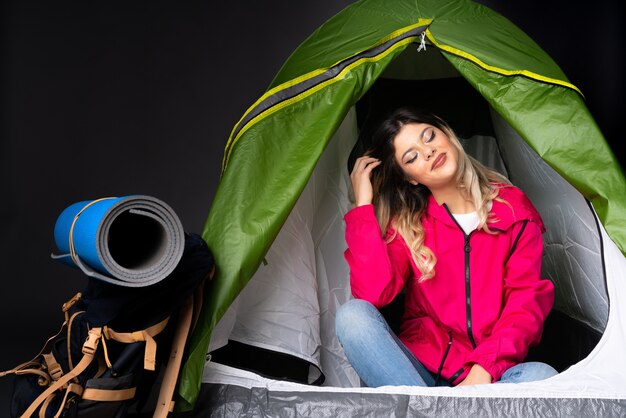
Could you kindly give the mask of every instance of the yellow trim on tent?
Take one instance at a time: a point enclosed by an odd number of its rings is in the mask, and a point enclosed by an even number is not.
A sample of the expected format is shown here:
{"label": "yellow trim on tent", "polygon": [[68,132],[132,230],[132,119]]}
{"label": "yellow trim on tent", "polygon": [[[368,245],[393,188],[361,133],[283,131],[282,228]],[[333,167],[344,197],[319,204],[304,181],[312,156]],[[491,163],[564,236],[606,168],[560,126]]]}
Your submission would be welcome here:
{"label": "yellow trim on tent", "polygon": [[[412,41],[418,37],[406,38],[376,57],[359,59],[345,68],[337,75],[302,93],[264,111],[252,119],[233,137],[236,130],[248,114],[267,98],[279,92],[290,88],[298,84],[322,74],[337,65],[341,62],[381,45],[388,41],[420,26],[430,25],[433,19],[426,19],[420,18],[417,23],[395,31],[386,36],[370,47],[340,61],[326,68],[317,69],[281,84],[269,90],[250,106],[235,125],[225,147],[225,153],[222,164],[222,174],[225,170],[233,148],[243,134],[251,127],[273,113],[307,97],[317,92],[345,76],[346,72],[365,62],[373,62],[383,58],[398,47],[406,44],[407,40]],[[426,28],[425,33],[429,40],[438,48],[442,50],[469,60],[486,70],[507,76],[520,75],[543,82],[562,86],[574,90],[584,97],[581,91],[574,85],[565,81],[548,77],[526,70],[508,70],[487,64],[475,56],[457,48],[447,45],[438,42],[430,30]]]}
{"label": "yellow trim on tent", "polygon": [[376,57],[359,59],[345,68],[333,78],[324,82],[312,88],[261,113],[249,121],[233,139],[232,135],[243,119],[257,106],[266,99],[280,91],[290,88],[302,82],[320,75],[342,62],[366,51],[377,47],[392,39],[421,26],[429,25],[433,19],[424,19],[420,18],[417,23],[403,28],[393,32],[386,36],[370,47],[342,60],[337,62],[329,67],[315,70],[281,84],[269,90],[258,99],[253,105],[249,107],[241,118],[235,125],[224,150],[229,150],[222,161],[222,173],[225,171],[232,149],[241,136],[246,131],[252,126],[275,112],[287,106],[305,98],[331,84],[336,80],[343,78],[346,72],[365,62],[371,62],[379,60],[383,58],[398,47],[406,44],[408,40],[412,42],[417,36],[407,38],[394,45]]}
{"label": "yellow trim on tent", "polygon": [[574,85],[568,82],[561,80],[543,76],[527,70],[508,70],[490,65],[482,61],[477,57],[466,52],[448,45],[445,45],[438,42],[430,30],[426,29],[426,35],[431,42],[438,48],[455,55],[468,59],[486,70],[507,76],[518,75],[522,75],[532,79],[569,88],[574,90],[584,97],[581,91]]}

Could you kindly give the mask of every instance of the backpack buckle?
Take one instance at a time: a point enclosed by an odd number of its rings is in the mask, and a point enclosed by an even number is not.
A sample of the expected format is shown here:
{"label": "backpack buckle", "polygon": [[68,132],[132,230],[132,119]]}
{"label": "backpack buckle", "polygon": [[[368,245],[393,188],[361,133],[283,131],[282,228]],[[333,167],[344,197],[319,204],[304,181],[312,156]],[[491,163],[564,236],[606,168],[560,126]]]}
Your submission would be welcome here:
{"label": "backpack buckle", "polygon": [[64,303],[62,307],[63,312],[67,312],[72,306],[82,298],[82,296],[81,292],[78,292],[77,294],[73,296],[70,300]]}
{"label": "backpack buckle", "polygon": [[99,328],[94,328],[90,329],[86,340],[82,348],[82,353],[86,355],[93,355],[97,348],[99,341],[101,337],[101,328],[97,327]]}

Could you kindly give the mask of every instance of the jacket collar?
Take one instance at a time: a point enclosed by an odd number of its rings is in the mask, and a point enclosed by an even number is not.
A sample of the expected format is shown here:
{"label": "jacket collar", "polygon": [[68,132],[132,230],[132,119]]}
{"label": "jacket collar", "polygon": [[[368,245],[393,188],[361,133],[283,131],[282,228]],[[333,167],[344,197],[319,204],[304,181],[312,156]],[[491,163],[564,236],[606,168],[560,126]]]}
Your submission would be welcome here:
{"label": "jacket collar", "polygon": [[[542,232],[546,231],[542,220],[539,214],[529,200],[521,190],[513,186],[505,185],[500,185],[499,196],[504,202],[494,200],[490,212],[491,216],[497,221],[488,224],[490,228],[495,230],[506,231],[517,222],[528,220],[537,224],[540,228]],[[439,205],[431,194],[429,197],[426,212],[428,215],[450,226],[457,226],[451,214],[445,204]]]}

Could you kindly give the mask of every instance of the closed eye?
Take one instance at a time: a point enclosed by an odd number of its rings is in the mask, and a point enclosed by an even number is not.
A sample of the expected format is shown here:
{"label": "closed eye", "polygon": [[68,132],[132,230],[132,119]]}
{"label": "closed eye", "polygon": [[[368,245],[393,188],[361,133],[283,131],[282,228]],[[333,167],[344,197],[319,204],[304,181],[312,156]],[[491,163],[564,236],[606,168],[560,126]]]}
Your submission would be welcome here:
{"label": "closed eye", "polygon": [[418,153],[416,152],[414,152],[407,155],[408,159],[405,160],[405,164],[410,164],[414,162],[417,158],[418,157]]}
{"label": "closed eye", "polygon": [[435,137],[435,130],[431,128],[428,128],[424,133],[424,137],[427,138],[423,141],[426,143],[428,143],[432,141]]}

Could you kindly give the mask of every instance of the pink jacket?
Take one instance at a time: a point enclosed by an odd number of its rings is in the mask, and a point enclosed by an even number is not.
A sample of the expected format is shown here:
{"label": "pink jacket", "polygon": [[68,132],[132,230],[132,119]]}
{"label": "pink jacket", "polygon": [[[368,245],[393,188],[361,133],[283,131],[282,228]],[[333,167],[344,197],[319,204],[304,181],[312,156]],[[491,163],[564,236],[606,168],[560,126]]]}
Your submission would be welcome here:
{"label": "pink jacket", "polygon": [[[350,281],[354,297],[367,300],[379,308],[389,303],[406,287],[405,313],[402,319],[400,338],[427,369],[456,384],[463,380],[473,364],[478,363],[497,381],[507,369],[524,360],[530,346],[537,344],[541,337],[544,321],[553,305],[554,289],[552,282],[540,278],[540,270],[543,247],[542,234],[545,230],[540,216],[520,189],[506,185],[499,194],[508,204],[494,201],[491,211],[499,221],[489,224],[495,235],[477,229],[467,236],[457,224],[445,205],[439,206],[431,195],[422,221],[425,231],[425,243],[437,257],[434,277],[421,283],[416,280],[421,276],[412,259],[409,249],[399,234],[387,244],[383,238],[372,205],[356,207],[345,215],[347,248],[345,256],[350,268]],[[393,236],[393,229],[388,229],[386,237]]]}

